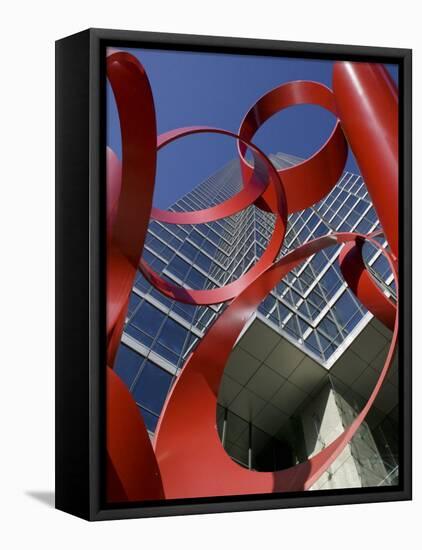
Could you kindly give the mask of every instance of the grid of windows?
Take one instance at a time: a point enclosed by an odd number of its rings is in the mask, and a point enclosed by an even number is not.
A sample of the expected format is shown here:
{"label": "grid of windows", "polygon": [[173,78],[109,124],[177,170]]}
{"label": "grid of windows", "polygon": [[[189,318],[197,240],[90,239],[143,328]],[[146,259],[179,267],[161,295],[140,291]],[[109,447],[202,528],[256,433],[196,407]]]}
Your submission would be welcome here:
{"label": "grid of windows", "polygon": [[[189,353],[224,306],[190,306],[168,299],[156,290],[138,273],[131,295],[122,343],[116,360],[116,370],[132,392],[149,429],[153,432],[168,390]],[[251,267],[263,253],[274,229],[274,215],[252,206],[233,216],[207,224],[193,225],[172,225],[154,221],[150,223],[143,256],[153,269],[172,282],[195,289],[216,288],[235,280]],[[337,245],[312,256],[283,279],[259,306],[259,313],[279,331],[287,335],[321,362],[327,361],[367,313],[343,281],[336,262],[341,248]],[[337,231],[355,231],[366,233],[380,227],[361,176],[345,172],[333,190],[318,204],[290,216],[282,255],[311,239]],[[169,208],[174,211],[187,211],[203,209],[220,203],[237,193],[241,187],[239,161],[233,160]],[[377,248],[366,244],[364,248],[364,260],[385,291],[394,298],[395,290],[388,264]],[[299,163],[300,159],[280,153],[270,158],[278,169]],[[383,247],[387,246],[384,238],[379,237]]]}
{"label": "grid of windows", "polygon": [[[260,310],[274,325],[286,332],[323,361],[327,361],[364,316],[366,312],[346,285],[341,275],[337,261],[341,246],[337,245],[314,255],[293,271],[281,282],[261,305]],[[379,229],[379,222],[361,176],[345,172],[333,190],[319,203],[307,209],[290,216],[284,245],[281,255],[311,239],[325,235],[335,231],[353,231],[365,233]],[[391,273],[384,257],[378,249],[372,245],[364,245],[364,260],[376,276],[384,290],[394,297],[394,290]],[[268,214],[256,209],[258,230],[265,239],[273,228]],[[278,155],[272,158],[273,163],[279,168],[295,164],[300,160],[290,156]],[[380,240],[383,247],[388,246],[383,236]],[[264,226],[268,227],[266,233],[261,232]]]}

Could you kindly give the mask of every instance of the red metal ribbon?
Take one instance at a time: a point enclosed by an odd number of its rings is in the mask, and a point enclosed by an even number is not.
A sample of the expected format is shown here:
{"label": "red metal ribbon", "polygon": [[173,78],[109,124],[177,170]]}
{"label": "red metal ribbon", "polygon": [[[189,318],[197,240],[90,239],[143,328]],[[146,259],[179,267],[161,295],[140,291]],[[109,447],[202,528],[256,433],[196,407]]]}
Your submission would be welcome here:
{"label": "red metal ribbon", "polygon": [[[155,449],[167,498],[175,498],[296,491],[308,489],[329,466],[351,440],[354,434],[364,420],[368,411],[376,397],[390,365],[397,338],[397,331],[395,330],[387,359],[376,386],[363,410],[351,425],[325,449],[299,465],[274,473],[249,471],[232,461],[221,445],[216,426],[216,409],[218,392],[224,369],[236,341],[251,316],[271,290],[293,269],[313,254],[333,245],[365,238],[380,248],[379,243],[367,236],[351,233],[338,233],[316,239],[296,249],[271,266],[233,300],[210,328],[184,366],[166,401],[156,432]],[[394,274],[394,265],[385,251],[384,253]]]}
{"label": "red metal ribbon", "polygon": [[[117,103],[122,136],[122,170],[112,152],[108,153],[108,208],[107,313],[108,355],[107,406],[108,498],[109,502],[294,491],[309,488],[344,449],[362,423],[376,398],[390,366],[398,338],[398,308],[383,294],[366,269],[361,256],[362,241],[367,240],[380,249],[379,243],[371,236],[349,233],[337,233],[308,242],[274,263],[283,242],[288,214],[308,207],[323,198],[337,182],[343,170],[347,154],[347,145],[342,130],[344,118],[350,120],[350,110],[340,97],[321,84],[302,81],[285,84],[264,95],[245,116],[238,135],[225,130],[203,127],[177,129],[156,138],[154,103],[147,76],[139,61],[129,53],[117,52],[107,58],[107,73]],[[327,247],[346,243],[340,255],[341,270],[351,289],[368,309],[394,332],[385,364],[369,400],[352,424],[324,450],[302,464],[274,473],[248,471],[233,462],[223,449],[216,428],[216,403],[219,386],[226,362],[243,327],[265,297],[280,280],[309,256]],[[176,300],[198,305],[232,301],[212,325],[184,366],[166,401],[157,429],[153,451],[144,425],[130,392],[111,370],[123,327],[129,295],[138,265],[149,281],[164,294]],[[209,290],[184,289],[160,278],[140,259],[150,217],[168,223],[205,223],[234,214],[253,203],[276,214],[276,225],[268,247],[257,264],[237,280],[221,288]],[[157,150],[173,140],[190,134],[210,132],[231,136],[238,140],[244,187],[237,195],[217,206],[196,212],[168,212],[152,208]],[[337,115],[338,101],[342,105],[340,118],[325,145],[313,156],[293,168],[276,171],[267,157],[250,141],[259,126],[281,109],[300,103],[318,104]],[[387,251],[381,250],[389,263],[398,289],[396,262]],[[247,148],[254,155],[254,168],[244,159]],[[359,150],[358,162],[365,164],[365,156],[373,152]],[[377,94],[391,93],[377,81]],[[359,92],[354,89],[354,101]]]}

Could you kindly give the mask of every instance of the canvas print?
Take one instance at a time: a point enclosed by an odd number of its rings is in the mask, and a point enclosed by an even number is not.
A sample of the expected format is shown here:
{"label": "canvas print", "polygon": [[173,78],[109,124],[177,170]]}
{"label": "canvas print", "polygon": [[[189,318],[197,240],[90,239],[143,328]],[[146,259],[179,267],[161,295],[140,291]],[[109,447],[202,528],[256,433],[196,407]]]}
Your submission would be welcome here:
{"label": "canvas print", "polygon": [[400,408],[398,342],[399,187],[398,182],[398,66],[353,61],[134,48],[106,48],[107,313],[106,420],[106,500],[110,504],[258,495],[285,495],[399,486],[400,478]]}

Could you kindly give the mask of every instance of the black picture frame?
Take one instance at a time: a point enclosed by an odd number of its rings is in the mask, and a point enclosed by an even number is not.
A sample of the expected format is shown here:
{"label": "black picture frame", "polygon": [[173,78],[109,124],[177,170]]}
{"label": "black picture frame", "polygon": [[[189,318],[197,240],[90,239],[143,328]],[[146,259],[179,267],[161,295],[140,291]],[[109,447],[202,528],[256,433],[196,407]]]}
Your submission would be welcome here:
{"label": "black picture frame", "polygon": [[[412,51],[406,49],[324,44],[98,29],[89,29],[56,42],[56,508],[88,520],[99,520],[313,506],[407,500],[412,498],[411,336],[412,290],[411,261]],[[399,359],[400,363],[401,419],[401,477],[398,487],[333,490],[281,495],[276,494],[163,501],[138,505],[105,505],[103,492],[105,444],[104,374],[105,356],[105,219],[104,157],[105,145],[105,46],[122,46],[203,52],[246,54],[396,63],[399,67],[400,111],[400,271],[401,291]]]}

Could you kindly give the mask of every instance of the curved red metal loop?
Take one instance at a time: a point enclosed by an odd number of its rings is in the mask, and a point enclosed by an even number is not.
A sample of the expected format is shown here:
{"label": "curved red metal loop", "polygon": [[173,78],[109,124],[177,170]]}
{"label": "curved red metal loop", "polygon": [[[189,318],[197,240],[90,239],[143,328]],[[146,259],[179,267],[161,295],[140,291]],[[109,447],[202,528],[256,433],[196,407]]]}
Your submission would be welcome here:
{"label": "curved red metal loop", "polygon": [[[246,142],[253,152],[255,161],[255,166],[248,183],[244,189],[227,201],[209,209],[193,212],[177,212],[159,211],[157,219],[157,210],[153,209],[152,216],[156,219],[170,223],[182,223],[189,224],[220,219],[226,216],[238,212],[250,204],[245,202],[246,197],[251,193],[254,201],[257,196],[257,190],[261,195],[265,190],[269,182],[274,194],[273,211],[276,217],[274,230],[269,243],[258,262],[244,274],[236,280],[220,288],[202,290],[186,288],[173,284],[161,277],[152,270],[144,260],[140,261],[139,268],[149,282],[158,290],[167,297],[192,305],[207,305],[221,303],[232,299],[273,262],[277,256],[282,246],[287,225],[287,209],[283,186],[278,174],[271,162],[263,153],[250,142]],[[233,137],[239,139],[237,135],[223,130],[203,127],[187,128],[168,133],[158,141],[163,145],[178,137],[195,133],[213,132]]]}
{"label": "curved red metal loop", "polygon": [[[350,233],[338,233],[319,238],[296,249],[271,266],[234,299],[210,328],[184,366],[166,401],[157,428],[154,446],[167,498],[194,497],[296,491],[308,489],[343,450],[361,424],[377,396],[391,363],[397,340],[398,315],[396,319],[393,337],[385,364],[375,387],[368,401],[354,422],[326,448],[305,462],[290,468],[273,473],[249,471],[232,461],[223,448],[216,429],[216,411],[218,391],[223,372],[233,347],[242,330],[261,302],[280,280],[309,256],[327,247],[363,238],[380,248],[379,243],[367,236]],[[383,250],[396,280],[398,285],[395,267],[387,252]]]}
{"label": "curved red metal loop", "polygon": [[[292,167],[278,170],[283,182],[286,195],[289,214],[304,209],[317,202],[330,192],[341,176],[347,159],[348,146],[340,123],[338,119],[330,136],[321,148],[309,158]],[[271,117],[282,110],[295,105],[306,104],[318,105],[337,116],[335,99],[332,91],[322,84],[310,81],[294,81],[279,86],[263,95],[250,109],[246,114],[240,126],[239,133],[242,140],[238,144],[243,176],[247,180],[253,167],[246,161],[245,154],[247,149],[245,142],[251,140],[259,128]],[[269,189],[256,204],[261,208],[268,210],[273,202]]]}
{"label": "curved red metal loop", "polygon": [[340,269],[345,280],[349,287],[364,306],[379,320],[388,328],[393,331],[396,315],[396,305],[386,296],[367,269],[362,256],[362,248],[365,240],[360,239],[356,239],[356,242],[347,243],[340,252],[339,259],[339,263]]}
{"label": "curved red metal loop", "polygon": [[107,194],[107,214],[106,218],[107,230],[107,242],[111,241],[112,237],[112,231],[116,218],[121,188],[121,163],[117,156],[111,148],[107,146],[106,151],[106,172]]}
{"label": "curved red metal loop", "polygon": [[122,135],[122,167],[113,152],[107,153],[107,311],[107,393],[106,397],[107,409],[107,500],[111,502],[131,500],[159,499],[164,497],[162,484],[155,456],[143,420],[131,395],[119,378],[111,369],[121,337],[129,297],[142,251],[152,204],[155,177],[156,155],[156,136],[155,113],[152,94],[147,76],[141,65],[132,55],[118,51],[107,58],[107,73],[117,103]]}
{"label": "curved red metal loop", "polygon": [[[173,212],[152,207],[151,218],[158,221],[175,224],[202,224],[231,216],[243,210],[252,204],[267,188],[270,182],[277,183],[281,187],[278,175],[271,162],[265,154],[248,140],[245,144],[252,152],[254,164],[250,177],[240,192],[218,205],[205,209],[188,212]],[[190,135],[210,133],[231,137],[237,140],[242,139],[236,134],[224,129],[202,126],[175,129],[160,135],[157,142],[157,151],[179,138]]]}
{"label": "curved red metal loop", "polygon": [[142,66],[132,55],[122,52],[118,52],[107,57],[107,74],[115,95],[121,127],[122,141],[122,158],[121,187],[118,204],[115,214],[107,256],[107,333],[109,337],[121,313],[122,304],[125,304],[130,293],[144,243],[151,209],[155,179],[156,161],[156,128],[155,113],[152,94],[148,79]]}
{"label": "curved red metal loop", "polygon": [[112,369],[107,367],[106,387],[107,391],[107,460],[108,479],[112,481],[108,486],[107,496],[109,501],[142,500],[160,499],[164,498],[164,491],[161,476],[156,458],[152,448],[149,436],[137,406],[126,386]]}
{"label": "curved red metal loop", "polygon": [[143,259],[140,263],[140,270],[148,281],[165,296],[190,305],[208,305],[226,302],[234,297],[245,288],[261,273],[271,264],[277,256],[283,243],[286,229],[286,222],[279,216],[277,216],[275,227],[270,242],[259,260],[246,272],[236,280],[221,287],[201,290],[197,289],[185,288],[172,283],[156,274]]}
{"label": "curved red metal loop", "polygon": [[[388,309],[388,304],[376,295],[360,263],[352,261],[351,253],[355,254],[364,238],[381,247],[371,236],[344,233],[330,235],[305,244],[273,264],[274,252],[282,245],[287,214],[282,186],[274,176],[271,185],[265,188],[265,174],[272,173],[264,155],[257,157],[255,173],[243,156],[250,139],[261,124],[281,108],[300,103],[316,103],[336,113],[331,91],[319,84],[301,82],[282,86],[263,96],[246,116],[239,132],[239,148],[246,185],[238,203],[224,203],[205,218],[209,221],[223,212],[230,212],[255,194],[258,188],[265,193],[254,202],[280,215],[271,242],[275,241],[265,260],[247,273],[248,278],[227,285],[228,291],[219,295],[167,286],[146,266],[141,267],[155,286],[175,299],[196,304],[205,304],[232,299],[225,311],[218,317],[186,363],[167,400],[157,428],[154,454],[145,426],[130,393],[111,369],[107,368],[107,427],[108,477],[107,488],[109,501],[136,500],[277,492],[306,489],[311,486],[353,437],[376,398],[390,366],[397,342],[399,313]],[[394,316],[393,337],[384,367],[368,401],[352,424],[324,450],[300,465],[275,473],[247,471],[234,463],[223,449],[216,430],[216,398],[225,363],[240,332],[261,301],[284,276],[306,258],[322,249],[340,243],[346,243],[341,255],[342,271],[356,295],[372,305],[374,314],[391,325]],[[120,183],[115,158],[109,153],[110,175],[107,268],[107,310],[108,362],[111,368],[124,323],[128,298],[142,251],[152,206],[157,145],[154,105],[148,79],[140,63],[130,54],[118,52],[108,56],[107,71],[117,103],[122,135],[122,166]],[[338,122],[332,135],[319,152],[293,169],[280,171],[287,186],[289,212],[309,206],[327,193],[341,174],[348,149]],[[158,147],[188,132],[210,131],[205,128],[173,130],[158,139]],[[398,287],[396,265],[387,252],[382,250],[388,261]],[[197,223],[205,223],[200,213]],[[158,210],[157,216],[169,215]],[[183,213],[195,218],[196,213]]]}

